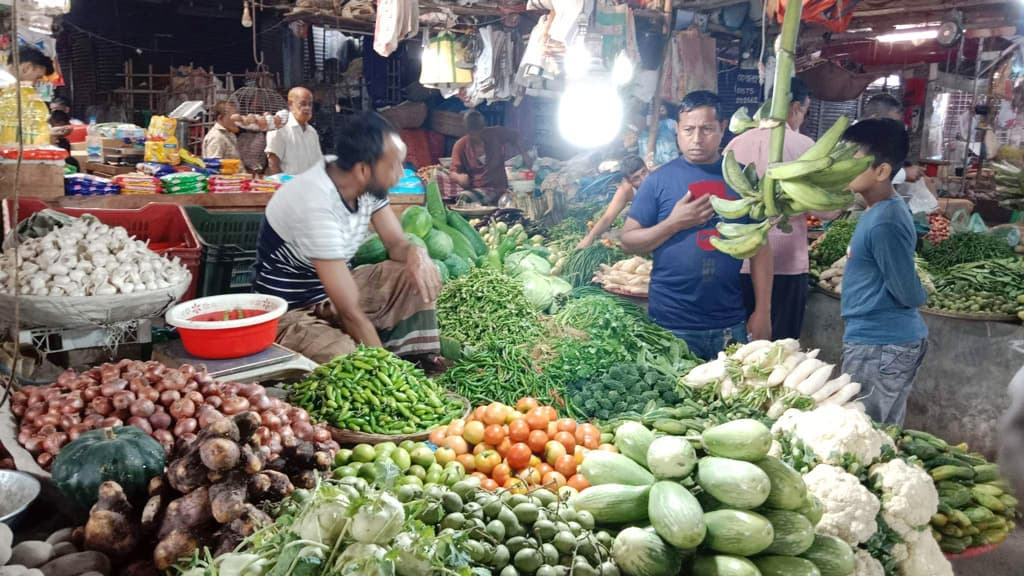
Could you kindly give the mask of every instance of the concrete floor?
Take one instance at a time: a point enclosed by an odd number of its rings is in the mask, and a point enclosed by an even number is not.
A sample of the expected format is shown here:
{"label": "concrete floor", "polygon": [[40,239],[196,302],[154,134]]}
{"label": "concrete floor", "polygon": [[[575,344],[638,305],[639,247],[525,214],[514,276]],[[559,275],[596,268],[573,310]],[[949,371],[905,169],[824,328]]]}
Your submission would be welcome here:
{"label": "concrete floor", "polygon": [[955,576],[1024,576],[1024,531],[1018,529],[1011,535],[1004,544],[991,553],[971,559],[957,560],[953,562]]}

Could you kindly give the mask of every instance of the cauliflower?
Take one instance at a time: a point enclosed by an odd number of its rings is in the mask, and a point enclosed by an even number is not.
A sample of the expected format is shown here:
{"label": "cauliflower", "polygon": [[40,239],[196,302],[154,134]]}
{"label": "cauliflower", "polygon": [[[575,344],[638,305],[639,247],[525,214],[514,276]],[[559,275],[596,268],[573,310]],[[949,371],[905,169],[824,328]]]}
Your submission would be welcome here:
{"label": "cauliflower", "polygon": [[903,576],[954,576],[952,565],[944,556],[937,541],[930,536],[917,538],[915,542],[908,542],[909,557],[898,565],[898,575]]}
{"label": "cauliflower", "polygon": [[777,458],[783,458],[783,447],[778,441],[773,439],[770,447],[768,455]]}
{"label": "cauliflower", "polygon": [[833,536],[845,541],[852,546],[865,542],[878,530],[876,519],[881,507],[878,498],[862,485],[858,479],[841,468],[831,465],[823,464],[817,466],[803,477],[809,491],[821,501],[824,511],[823,517],[815,529],[819,533]]}
{"label": "cauliflower", "polygon": [[854,548],[855,558],[855,572],[850,576],[885,576],[885,571],[883,565],[877,560],[871,556],[869,552],[863,549]]}
{"label": "cauliflower", "polygon": [[870,418],[865,414],[857,410],[835,405],[817,407],[814,411],[804,412],[793,410],[788,411],[772,426],[772,432],[777,436],[790,432],[794,438],[801,441],[807,449],[812,450],[818,460],[825,464],[843,465],[844,457],[850,457],[867,466],[878,460],[882,453],[883,438],[884,433],[875,429]]}
{"label": "cauliflower", "polygon": [[939,497],[932,478],[924,470],[901,459],[895,459],[889,462],[871,467],[870,474],[873,485],[881,498],[883,518],[888,526],[907,542],[915,540],[929,526],[931,517],[938,511]]}

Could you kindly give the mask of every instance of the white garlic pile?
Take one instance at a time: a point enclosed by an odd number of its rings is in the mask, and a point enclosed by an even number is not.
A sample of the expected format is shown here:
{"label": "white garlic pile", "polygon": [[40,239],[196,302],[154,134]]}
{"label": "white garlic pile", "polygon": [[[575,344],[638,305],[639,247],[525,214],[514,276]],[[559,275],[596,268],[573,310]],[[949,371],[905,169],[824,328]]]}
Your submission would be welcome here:
{"label": "white garlic pile", "polygon": [[[151,251],[146,243],[130,237],[125,228],[105,225],[91,215],[85,215],[71,224],[55,229],[42,238],[26,239],[15,249],[5,250],[0,257],[0,293],[39,296],[84,296],[126,294],[167,289],[183,281],[189,273],[176,257],[171,261]],[[16,256],[19,267],[17,291],[14,285],[11,264]]]}

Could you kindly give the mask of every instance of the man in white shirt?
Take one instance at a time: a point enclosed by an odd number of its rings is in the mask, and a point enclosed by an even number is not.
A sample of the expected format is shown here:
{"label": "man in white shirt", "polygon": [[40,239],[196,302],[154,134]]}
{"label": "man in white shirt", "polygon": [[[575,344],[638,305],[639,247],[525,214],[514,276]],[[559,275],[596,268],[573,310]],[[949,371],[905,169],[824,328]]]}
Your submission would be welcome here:
{"label": "man in white shirt", "polygon": [[[401,356],[420,361],[425,367],[437,362],[440,342],[434,302],[440,288],[440,274],[425,250],[407,242],[396,214],[389,208],[388,191],[400,177],[406,149],[395,128],[373,112],[346,117],[346,125],[337,132],[335,148],[339,156],[324,159],[280,187],[267,206],[258,236],[254,288],[259,293],[279,296],[289,303],[289,311],[279,321],[277,342],[320,363],[352,351],[356,344],[383,347]],[[374,265],[351,269],[351,260],[370,232],[371,223],[390,259]]]}
{"label": "man in white shirt", "polygon": [[295,175],[302,173],[323,159],[317,132],[309,123],[313,110],[313,95],[307,88],[295,87],[288,93],[289,120],[285,126],[268,134],[266,151],[268,158],[268,175],[280,173]]}

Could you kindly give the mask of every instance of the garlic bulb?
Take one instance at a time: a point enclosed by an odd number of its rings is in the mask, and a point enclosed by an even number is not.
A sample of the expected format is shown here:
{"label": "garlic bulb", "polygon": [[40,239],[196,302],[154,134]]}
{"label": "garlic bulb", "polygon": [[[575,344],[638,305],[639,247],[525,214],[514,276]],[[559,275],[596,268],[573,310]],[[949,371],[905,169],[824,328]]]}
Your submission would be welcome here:
{"label": "garlic bulb", "polygon": [[[151,251],[147,242],[134,239],[125,228],[107,226],[91,215],[85,215],[68,225],[55,229],[42,238],[28,239],[15,248],[0,253],[0,293],[45,296],[83,296],[125,294],[170,288],[188,277],[188,271],[176,257],[170,260]],[[17,283],[11,273],[15,261],[19,267]]]}

